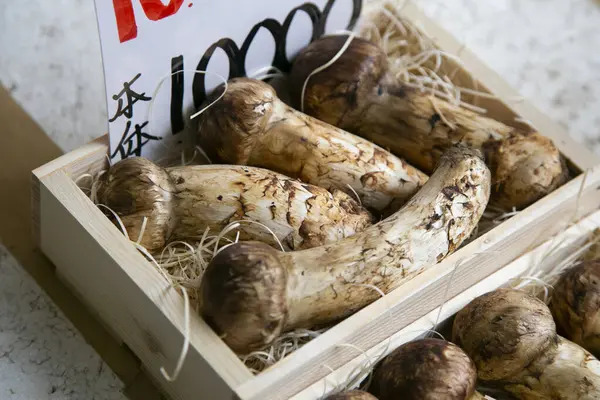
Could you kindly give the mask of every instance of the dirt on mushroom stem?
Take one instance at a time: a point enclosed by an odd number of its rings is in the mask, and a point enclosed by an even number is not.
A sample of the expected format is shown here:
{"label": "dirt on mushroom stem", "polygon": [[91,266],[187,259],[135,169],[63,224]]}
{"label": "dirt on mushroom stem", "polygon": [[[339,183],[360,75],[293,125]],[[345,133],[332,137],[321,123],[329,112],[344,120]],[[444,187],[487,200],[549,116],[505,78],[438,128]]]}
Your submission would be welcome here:
{"label": "dirt on mushroom stem", "polygon": [[[241,240],[260,240],[276,247],[281,242],[289,249],[302,249],[333,242],[361,231],[372,224],[374,218],[349,196],[339,190],[331,193],[322,188],[306,184],[277,173],[260,168],[223,165],[201,165],[163,168],[144,158],[136,157],[122,160],[114,165],[99,178],[96,191],[97,201],[115,212],[120,218],[130,236],[138,237],[144,227],[140,244],[152,253],[161,252],[168,242],[199,239],[208,228],[211,232],[220,232],[229,224],[236,221],[253,221],[259,224],[241,223],[238,230]],[[272,236],[270,231],[274,232],[277,242]]]}

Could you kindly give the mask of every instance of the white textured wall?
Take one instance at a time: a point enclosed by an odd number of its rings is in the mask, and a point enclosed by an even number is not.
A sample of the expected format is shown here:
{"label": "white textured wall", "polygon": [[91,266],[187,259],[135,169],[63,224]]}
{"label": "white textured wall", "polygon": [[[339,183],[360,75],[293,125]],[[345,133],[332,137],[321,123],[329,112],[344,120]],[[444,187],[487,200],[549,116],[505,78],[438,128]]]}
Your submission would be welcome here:
{"label": "white textured wall", "polygon": [[[591,145],[600,155],[600,113],[593,111],[600,110],[600,2],[596,0],[445,0],[419,0],[419,4],[473,50],[525,96],[566,127],[576,139]],[[92,0],[13,1],[0,0],[0,80],[63,148],[69,150],[106,131],[105,105],[100,50]]]}
{"label": "white textured wall", "polygon": [[503,76],[510,84],[542,110],[565,127],[575,139],[590,146],[600,156],[600,0],[488,0],[484,1],[470,0],[420,0],[419,4],[469,47],[484,61]]}

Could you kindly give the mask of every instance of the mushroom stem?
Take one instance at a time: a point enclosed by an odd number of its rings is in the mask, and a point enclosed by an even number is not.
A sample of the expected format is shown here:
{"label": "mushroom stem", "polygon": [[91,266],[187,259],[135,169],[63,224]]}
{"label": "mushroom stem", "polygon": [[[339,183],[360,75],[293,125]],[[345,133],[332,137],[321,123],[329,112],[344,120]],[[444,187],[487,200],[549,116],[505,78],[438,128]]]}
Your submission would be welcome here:
{"label": "mushroom stem", "polygon": [[446,152],[434,174],[403,208],[385,220],[339,242],[303,251],[283,253],[257,243],[240,243],[223,250],[209,264],[201,285],[202,315],[235,351],[242,353],[268,344],[283,331],[303,327],[307,328],[328,324],[351,314],[380,297],[374,286],[386,293],[437,263],[459,247],[475,228],[487,204],[489,197],[489,171],[477,151],[464,148],[453,148]]}
{"label": "mushroom stem", "polygon": [[[374,211],[390,213],[395,211],[411,197],[427,179],[426,175],[390,153],[364,139],[346,132],[295,110],[278,99],[273,88],[264,82],[246,78],[235,78],[228,83],[228,89],[224,96],[201,116],[198,133],[198,142],[211,158],[230,163],[264,167],[330,190],[339,189],[352,195],[348,185],[357,193],[365,207]],[[212,102],[213,98],[220,95],[221,91],[216,89],[207,101]]]}
{"label": "mushroom stem", "polygon": [[[207,228],[217,234],[231,222],[246,220],[258,222],[271,229],[279,241],[288,249],[301,249],[332,243],[361,231],[372,224],[372,216],[350,197],[343,192],[337,191],[332,194],[323,188],[304,184],[280,174],[259,168],[222,165],[186,166],[163,169],[145,158],[135,157],[119,161],[99,178],[97,193],[98,202],[112,209],[121,219],[130,237],[135,239],[139,237],[146,216],[147,222],[140,244],[152,252],[161,251],[169,241],[200,239]],[[241,240],[259,240],[279,247],[269,231],[257,224],[243,223],[238,228]]]}
{"label": "mushroom stem", "polygon": [[593,355],[574,343],[556,335],[555,340],[538,359],[533,362],[521,373],[506,381],[504,389],[519,398],[527,400],[543,398],[548,399],[585,400],[600,399],[600,362]]}
{"label": "mushroom stem", "polygon": [[348,37],[336,35],[323,37],[313,42],[297,56],[291,72],[292,94],[295,102],[299,102],[307,78],[303,108],[307,114],[363,137],[406,159],[426,173],[430,173],[445,149],[459,143],[484,151],[492,174],[492,202],[506,209],[523,208],[549,193],[565,182],[567,171],[563,158],[551,140],[535,132],[525,132],[437,98],[423,91],[404,85],[390,73],[386,55],[378,46],[364,39],[354,38],[347,49],[331,66],[309,77],[312,72],[332,59],[341,49]]}
{"label": "mushroom stem", "polygon": [[463,348],[476,364],[481,385],[502,389],[512,394],[517,398],[526,400],[541,399],[588,400],[600,398],[600,362],[581,347],[557,335],[555,324],[549,309],[542,301],[521,291],[510,289],[500,289],[476,298],[457,314],[454,322],[453,333],[454,342]]}

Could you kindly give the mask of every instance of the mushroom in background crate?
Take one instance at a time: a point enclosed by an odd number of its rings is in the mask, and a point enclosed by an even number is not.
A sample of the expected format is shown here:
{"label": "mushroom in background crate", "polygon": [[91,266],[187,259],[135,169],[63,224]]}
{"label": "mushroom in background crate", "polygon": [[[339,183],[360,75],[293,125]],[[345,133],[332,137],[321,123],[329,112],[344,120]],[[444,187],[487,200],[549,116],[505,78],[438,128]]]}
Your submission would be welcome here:
{"label": "mushroom in background crate", "polygon": [[342,392],[331,395],[325,398],[324,400],[379,400],[374,396],[367,392],[359,390],[352,390],[350,391]]}
{"label": "mushroom in background crate", "polygon": [[558,280],[553,286],[554,288],[549,306],[560,333],[570,340],[576,343],[592,353],[595,357],[600,357],[600,259],[598,239],[600,239],[600,230],[596,229],[592,236],[591,246],[584,255],[583,260],[574,266],[567,269],[561,274]]}
{"label": "mushroom in background crate", "polygon": [[375,370],[369,389],[380,400],[392,400],[396,399],[413,400],[472,400],[483,399],[482,395],[475,390],[477,375],[474,363],[460,347],[441,339],[419,339],[400,346],[385,358]]}
{"label": "mushroom in background crate", "polygon": [[519,399],[528,400],[540,399],[589,400],[600,398],[600,362],[591,354],[576,344],[559,336],[556,331],[556,326],[550,311],[544,302],[533,296],[521,291],[512,289],[498,289],[475,298],[455,316],[453,331],[453,342],[462,347],[475,363],[480,383],[484,386],[503,389]]}

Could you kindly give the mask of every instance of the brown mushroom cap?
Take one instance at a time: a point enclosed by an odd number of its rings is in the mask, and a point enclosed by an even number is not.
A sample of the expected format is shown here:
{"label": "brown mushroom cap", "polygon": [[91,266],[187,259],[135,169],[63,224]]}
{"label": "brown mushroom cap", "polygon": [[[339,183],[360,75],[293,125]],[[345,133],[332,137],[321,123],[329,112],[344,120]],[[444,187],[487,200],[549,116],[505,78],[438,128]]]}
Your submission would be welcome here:
{"label": "brown mushroom cap", "polygon": [[421,339],[404,344],[387,356],[376,370],[372,382],[371,391],[381,400],[393,399],[420,400],[443,400],[466,399],[474,393],[477,375],[474,363],[461,348],[449,342],[438,339]]}
{"label": "brown mushroom cap", "polygon": [[552,344],[557,340],[556,328],[549,309],[544,302],[522,291],[510,289],[498,289],[478,297],[457,313],[453,327],[453,342],[462,347],[475,363],[479,379],[494,381],[507,378],[523,370]]}
{"label": "brown mushroom cap", "polygon": [[[561,155],[550,139],[537,132],[514,131],[505,139],[489,142],[485,146],[486,161],[494,177],[492,203],[507,210],[516,205],[520,208],[528,206],[563,184],[568,179],[568,171],[565,160]],[[515,203],[515,199],[519,199],[518,204]]]}
{"label": "brown mushroom cap", "polygon": [[[273,102],[278,99],[274,88],[268,84],[258,80],[246,78],[234,78],[228,82],[227,90],[223,97],[199,116],[199,130],[202,134],[202,140],[211,144],[205,147],[209,157],[213,160],[237,160],[236,163],[245,163],[249,156],[258,136],[264,132],[273,110]],[[208,105],[217,99],[222,93],[224,86],[219,86],[210,94],[204,104]],[[233,145],[229,144],[225,145],[222,140],[234,141]],[[236,154],[226,153],[233,149],[238,149]],[[228,136],[222,136],[219,132],[228,132]]]}
{"label": "brown mushroom cap", "polygon": [[276,255],[277,251],[267,244],[249,241],[236,243],[223,249],[211,260],[203,276],[200,287],[201,311],[206,321],[219,335],[223,332],[236,332],[222,338],[234,351],[240,352],[248,349],[259,348],[270,342],[280,334],[288,315],[286,293],[288,272],[279,262]]}
{"label": "brown mushroom cap", "polygon": [[[172,215],[171,201],[174,191],[174,184],[166,170],[144,158],[137,157],[123,159],[116,163],[98,179],[96,196],[99,204],[109,205],[112,210],[119,215],[130,237],[137,238],[140,232],[143,222],[143,218],[147,216],[147,223],[141,243],[147,250],[152,251],[163,248],[167,241],[175,221]],[[114,219],[112,213],[105,213],[109,218]]]}
{"label": "brown mushroom cap", "polygon": [[558,326],[560,333],[570,340],[580,345],[597,357],[600,357],[600,260],[583,262],[565,272],[554,286],[550,308]]}
{"label": "brown mushroom cap", "polygon": [[[368,104],[361,104],[361,100],[369,99],[370,95],[376,93],[379,82],[386,74],[388,70],[388,62],[386,54],[375,44],[359,37],[355,37],[346,51],[330,66],[326,69],[327,73],[318,73],[310,77],[310,82],[305,93],[304,109],[308,114],[333,125],[339,126],[341,120],[350,109],[354,113]],[[326,64],[341,49],[349,37],[345,35],[335,35],[323,37],[311,43],[299,53],[295,60],[290,73],[290,93],[297,108],[301,109],[300,102],[303,85],[310,74],[316,69]],[[327,107],[321,107],[326,103]]]}
{"label": "brown mushroom cap", "polygon": [[367,392],[359,390],[352,390],[349,391],[338,393],[331,395],[325,398],[325,400],[379,400],[374,396]]}

